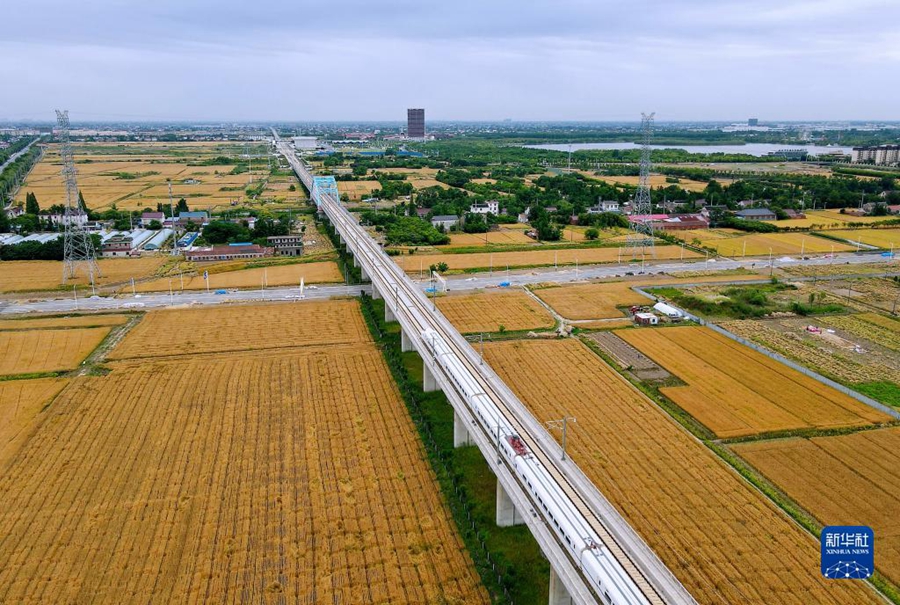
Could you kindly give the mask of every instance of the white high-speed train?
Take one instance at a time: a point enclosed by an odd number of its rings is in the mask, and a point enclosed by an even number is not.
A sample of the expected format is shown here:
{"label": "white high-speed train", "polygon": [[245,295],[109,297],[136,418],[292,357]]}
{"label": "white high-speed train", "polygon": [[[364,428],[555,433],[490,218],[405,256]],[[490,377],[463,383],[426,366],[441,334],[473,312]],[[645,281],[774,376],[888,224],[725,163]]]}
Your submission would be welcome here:
{"label": "white high-speed train", "polygon": [[466,402],[474,417],[497,444],[500,451],[533,498],[548,526],[558,537],[593,584],[598,595],[609,605],[649,605],[648,601],[622,567],[611,554],[584,517],[564,493],[545,467],[531,452],[497,407],[439,333],[431,329],[421,332],[421,337],[446,374],[464,395]]}

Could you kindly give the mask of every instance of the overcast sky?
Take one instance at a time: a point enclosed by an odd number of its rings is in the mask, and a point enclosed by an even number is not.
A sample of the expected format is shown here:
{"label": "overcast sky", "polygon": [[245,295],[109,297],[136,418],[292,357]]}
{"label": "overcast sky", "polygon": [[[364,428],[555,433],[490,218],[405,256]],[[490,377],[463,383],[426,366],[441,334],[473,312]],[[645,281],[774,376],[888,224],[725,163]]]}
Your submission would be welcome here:
{"label": "overcast sky", "polygon": [[6,3],[0,37],[0,119],[52,119],[54,107],[69,108],[73,120],[402,120],[407,107],[425,107],[427,119],[633,120],[643,111],[656,110],[658,120],[736,120],[752,116],[775,120],[855,119],[900,120],[900,0],[281,0],[277,1],[219,0],[23,0]]}

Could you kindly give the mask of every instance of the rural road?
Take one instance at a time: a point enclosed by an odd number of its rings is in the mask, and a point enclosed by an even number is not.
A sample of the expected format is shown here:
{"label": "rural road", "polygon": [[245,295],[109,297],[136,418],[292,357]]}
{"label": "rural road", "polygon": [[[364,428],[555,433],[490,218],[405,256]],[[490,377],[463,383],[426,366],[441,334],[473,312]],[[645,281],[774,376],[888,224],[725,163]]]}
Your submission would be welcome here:
{"label": "rural road", "polygon": [[39,141],[43,137],[38,137],[21,150],[15,153],[4,163],[0,167],[0,173],[2,173],[5,168],[12,163],[17,159],[23,155],[28,152],[32,145]]}
{"label": "rural road", "polygon": [[[265,290],[236,290],[220,295],[198,291],[169,294],[163,293],[132,296],[80,298],[76,302],[73,297],[22,301],[0,301],[0,314],[51,313],[143,309],[242,302],[299,300],[299,287],[271,287]],[[619,265],[598,265],[576,268],[571,266],[564,268],[525,269],[450,276],[446,278],[448,290],[463,291],[505,286],[518,287],[539,283],[567,283],[622,276],[628,271],[638,275],[641,270],[639,263],[627,263]],[[768,259],[755,258],[736,260],[721,259],[706,261],[646,263],[643,275],[666,273],[671,274],[702,270],[721,271],[742,268],[765,268],[769,266]],[[897,271],[900,265],[893,259],[870,253],[843,253],[830,258],[826,256],[812,257],[806,260],[784,257],[773,259],[774,268],[798,265],[814,266],[847,265],[847,274],[853,274],[852,265],[884,262],[886,272]],[[372,291],[369,285],[306,286],[303,300],[320,300],[337,297],[358,295],[361,290]],[[423,290],[430,287],[430,280],[418,281]]]}

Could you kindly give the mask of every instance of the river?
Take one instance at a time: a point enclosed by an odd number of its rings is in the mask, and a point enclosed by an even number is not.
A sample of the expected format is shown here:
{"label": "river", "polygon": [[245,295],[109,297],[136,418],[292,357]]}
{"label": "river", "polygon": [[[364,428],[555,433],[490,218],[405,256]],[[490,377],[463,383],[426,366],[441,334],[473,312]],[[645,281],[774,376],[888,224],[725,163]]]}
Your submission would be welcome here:
{"label": "river", "polygon": [[[750,143],[743,145],[651,145],[651,149],[677,149],[696,154],[712,154],[716,153],[733,154],[744,154],[759,157],[765,156],[772,152],[787,149],[804,149],[812,156],[831,153],[842,152],[849,155],[853,151],[851,147],[805,145],[758,143]],[[583,143],[561,144],[525,145],[526,148],[560,151],[564,152],[586,150],[627,150],[640,149],[639,145],[632,142],[612,142],[608,143]]]}

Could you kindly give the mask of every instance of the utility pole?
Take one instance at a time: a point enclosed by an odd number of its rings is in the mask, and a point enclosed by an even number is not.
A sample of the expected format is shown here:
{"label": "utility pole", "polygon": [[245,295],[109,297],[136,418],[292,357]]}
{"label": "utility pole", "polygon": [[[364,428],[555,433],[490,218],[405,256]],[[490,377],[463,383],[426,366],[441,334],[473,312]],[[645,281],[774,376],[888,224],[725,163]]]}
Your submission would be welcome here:
{"label": "utility pole", "polygon": [[569,422],[577,422],[575,417],[564,416],[562,419],[549,421],[544,424],[549,429],[561,429],[561,441],[562,453],[561,460],[564,461],[567,459],[566,446],[567,448],[567,426]]}

